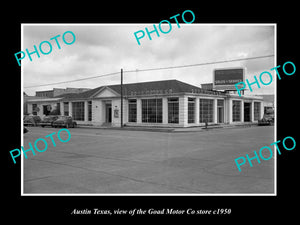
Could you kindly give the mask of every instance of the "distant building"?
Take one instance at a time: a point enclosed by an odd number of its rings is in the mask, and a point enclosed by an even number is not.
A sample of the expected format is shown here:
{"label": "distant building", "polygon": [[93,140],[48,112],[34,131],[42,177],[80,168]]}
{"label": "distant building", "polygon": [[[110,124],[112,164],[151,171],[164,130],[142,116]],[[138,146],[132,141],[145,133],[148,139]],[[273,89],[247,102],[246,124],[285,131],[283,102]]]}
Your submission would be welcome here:
{"label": "distant building", "polygon": [[[57,104],[58,99],[61,99],[55,97],[64,94],[71,94],[82,93],[82,92],[90,90],[89,88],[68,88],[64,89],[60,88],[53,88],[53,90],[39,91],[37,91],[35,96],[28,96],[24,91],[23,94],[23,113],[24,115],[31,114],[37,115],[41,112],[43,112],[42,116],[43,115],[49,115],[51,111],[55,110],[59,111],[59,104]],[[28,101],[30,102],[35,101],[36,103],[32,105],[32,109],[28,112]],[[40,109],[37,105],[46,102],[48,102],[48,104],[44,104]]]}
{"label": "distant building", "polygon": [[91,89],[87,88],[68,88],[64,89],[60,88],[53,88],[53,90],[40,91],[36,91],[36,97],[45,97],[52,98],[57,96],[60,95],[68,93],[80,93]]}

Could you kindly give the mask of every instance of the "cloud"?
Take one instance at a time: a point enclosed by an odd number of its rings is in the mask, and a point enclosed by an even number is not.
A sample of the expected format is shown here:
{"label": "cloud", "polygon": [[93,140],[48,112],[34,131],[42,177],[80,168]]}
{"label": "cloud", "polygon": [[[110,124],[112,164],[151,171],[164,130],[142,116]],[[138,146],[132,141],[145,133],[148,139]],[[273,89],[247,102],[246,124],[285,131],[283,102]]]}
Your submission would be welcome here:
{"label": "cloud", "polygon": [[[39,58],[34,58],[32,62],[25,58],[22,62],[24,74],[24,86],[44,84],[77,79],[114,72],[118,71],[122,68],[126,70],[144,69],[193,64],[270,54],[274,54],[274,26],[263,25],[238,25],[182,24],[179,29],[175,22],[170,33],[166,34],[161,33],[159,38],[152,32],[152,40],[148,39],[147,34],[141,41],[141,45],[138,45],[134,36],[134,32],[153,26],[153,24],[98,24],[42,25],[24,25],[23,30],[23,48],[33,49],[34,43],[37,47],[41,41],[50,40],[50,38],[69,30],[76,34],[76,42],[71,45],[66,45],[59,39],[62,44],[60,51],[54,46],[52,52],[48,55],[43,55]],[[196,85],[207,82],[212,82],[212,72],[214,68],[243,66],[247,68],[247,73],[252,75],[260,71],[272,68],[274,59],[249,60],[238,62],[168,70],[130,73],[126,75],[126,82],[139,82],[151,80],[176,79]],[[106,84],[119,82],[119,76],[108,77],[65,84],[59,87],[88,87],[94,88]],[[43,89],[50,89],[58,85],[43,87]],[[30,93],[34,94],[35,89],[29,89]],[[51,43],[55,44],[54,39]]]}

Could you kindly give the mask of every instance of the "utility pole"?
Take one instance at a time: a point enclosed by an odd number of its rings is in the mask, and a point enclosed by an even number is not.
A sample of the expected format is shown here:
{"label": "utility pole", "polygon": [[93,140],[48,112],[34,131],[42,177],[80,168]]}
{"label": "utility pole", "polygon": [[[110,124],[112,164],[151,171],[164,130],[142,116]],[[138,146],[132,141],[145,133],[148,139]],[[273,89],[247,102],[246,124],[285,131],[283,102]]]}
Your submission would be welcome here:
{"label": "utility pole", "polygon": [[121,115],[121,128],[123,128],[123,70],[121,67],[121,108],[120,113],[121,111],[120,115],[121,113],[120,117]]}

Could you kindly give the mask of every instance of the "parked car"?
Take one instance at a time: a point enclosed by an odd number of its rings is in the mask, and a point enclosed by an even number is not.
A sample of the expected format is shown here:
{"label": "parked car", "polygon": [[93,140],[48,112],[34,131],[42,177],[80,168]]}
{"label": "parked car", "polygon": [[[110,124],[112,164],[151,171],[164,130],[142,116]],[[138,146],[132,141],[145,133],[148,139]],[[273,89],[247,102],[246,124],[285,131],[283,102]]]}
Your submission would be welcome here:
{"label": "parked car", "polygon": [[38,126],[41,121],[41,118],[39,116],[35,115],[27,115],[23,117],[23,122],[24,126]]}
{"label": "parked car", "polygon": [[258,120],[258,125],[260,126],[267,125],[271,125],[271,121],[267,120],[263,117],[262,119]]}
{"label": "parked car", "polygon": [[57,115],[48,115],[50,116],[45,116],[41,122],[40,123],[40,124],[42,127],[47,126],[52,126],[54,121],[55,121],[57,120],[59,116]]}
{"label": "parked car", "polygon": [[23,132],[24,134],[28,132],[28,129],[25,127],[24,126]]}
{"label": "parked car", "polygon": [[270,125],[274,124],[274,110],[272,109],[268,110],[264,113],[264,114],[262,119],[258,120],[258,125]]}
{"label": "parked car", "polygon": [[78,124],[74,121],[73,120],[71,116],[59,116],[52,124],[53,127],[58,127],[75,128],[77,125]]}

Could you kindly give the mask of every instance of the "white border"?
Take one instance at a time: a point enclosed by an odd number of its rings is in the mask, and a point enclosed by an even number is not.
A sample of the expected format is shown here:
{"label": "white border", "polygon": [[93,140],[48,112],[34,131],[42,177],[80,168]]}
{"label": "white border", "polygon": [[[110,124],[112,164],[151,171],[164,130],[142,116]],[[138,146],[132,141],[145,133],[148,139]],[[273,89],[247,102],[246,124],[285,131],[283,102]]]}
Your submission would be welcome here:
{"label": "white border", "polygon": [[[24,86],[24,80],[23,71],[22,62],[21,64],[21,97],[21,113],[20,117],[21,123],[21,146],[24,146],[24,128],[23,124],[24,106]],[[22,152],[20,148],[21,154],[21,196],[25,195],[24,192],[24,179],[23,174],[24,176],[23,170],[24,166],[23,159],[23,150]],[[21,49],[24,49],[23,42],[23,24],[21,24]]]}
{"label": "white border", "polygon": [[[274,87],[275,91],[274,96],[274,109],[275,115],[274,131],[274,142],[278,141],[277,140],[277,118],[278,120],[277,113],[277,79],[276,77]],[[276,152],[274,159],[274,192],[277,197],[277,153],[275,145],[274,146],[274,152]],[[277,66],[277,24],[274,24],[274,55],[275,53],[274,60],[274,65]]]}
{"label": "white border", "polygon": [[[113,193],[98,194],[84,193],[61,194],[59,193],[50,194],[38,193],[24,193],[24,183],[23,170],[24,166],[23,157],[23,153],[21,150],[21,196],[277,196],[277,152],[274,144],[274,152],[276,152],[274,159],[274,193],[265,193],[267,194],[259,193],[221,193],[199,194],[175,194],[159,193],[155,194],[141,193],[134,194],[122,193],[117,194]],[[228,23],[224,24],[214,23],[205,23],[201,24],[195,23],[192,25],[209,26],[228,26],[226,25],[235,26],[274,26],[274,66],[278,65],[277,64],[277,23]],[[33,24],[31,23],[21,23],[21,49],[24,49],[23,42],[23,27],[27,25],[34,26],[98,26],[111,26],[120,25],[124,26],[129,25],[147,25],[147,23],[117,24],[102,23],[93,24],[85,23],[77,24],[44,23]],[[23,68],[21,64],[21,141],[22,147],[24,142],[23,135],[23,94],[24,90],[23,86],[24,82],[23,75]],[[275,113],[274,136],[274,143],[277,139],[276,131],[277,129],[277,79],[273,79],[275,80],[274,90],[275,88],[274,99]],[[189,24],[180,24],[186,26],[192,26]],[[244,79],[245,77],[245,70],[244,72]]]}

